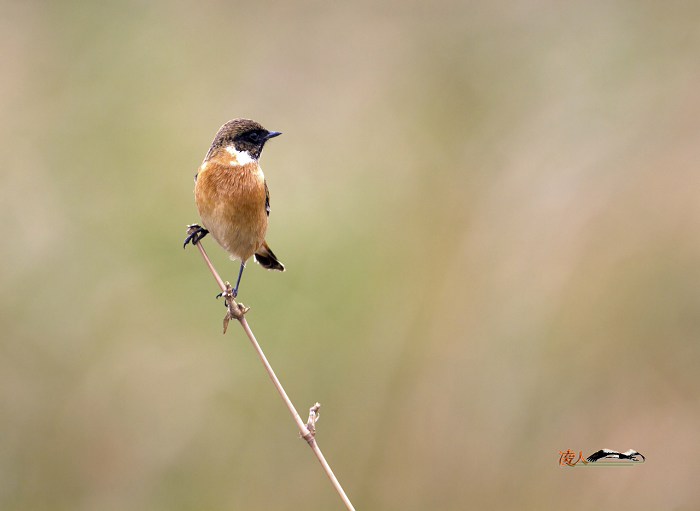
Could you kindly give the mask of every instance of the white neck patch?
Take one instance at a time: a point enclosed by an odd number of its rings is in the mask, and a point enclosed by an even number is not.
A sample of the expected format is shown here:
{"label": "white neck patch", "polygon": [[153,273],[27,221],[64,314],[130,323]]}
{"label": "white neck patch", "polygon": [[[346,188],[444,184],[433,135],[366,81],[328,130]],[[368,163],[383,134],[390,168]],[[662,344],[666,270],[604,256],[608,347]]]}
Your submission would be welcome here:
{"label": "white neck patch", "polygon": [[251,163],[256,162],[250,155],[247,151],[240,151],[236,150],[234,146],[231,145],[226,147],[226,150],[232,157],[230,164],[234,166],[242,166]]}

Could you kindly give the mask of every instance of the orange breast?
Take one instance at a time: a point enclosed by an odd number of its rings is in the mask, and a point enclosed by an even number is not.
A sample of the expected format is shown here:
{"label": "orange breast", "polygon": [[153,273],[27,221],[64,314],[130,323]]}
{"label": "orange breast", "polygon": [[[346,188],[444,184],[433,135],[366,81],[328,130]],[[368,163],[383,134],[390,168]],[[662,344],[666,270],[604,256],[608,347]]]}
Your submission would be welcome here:
{"label": "orange breast", "polygon": [[214,239],[234,257],[244,261],[250,258],[263,243],[267,227],[268,220],[265,208],[266,197],[264,176],[256,161],[245,165],[236,165],[229,154],[220,151],[203,164],[198,174],[195,189],[195,200],[204,227],[209,230]]}

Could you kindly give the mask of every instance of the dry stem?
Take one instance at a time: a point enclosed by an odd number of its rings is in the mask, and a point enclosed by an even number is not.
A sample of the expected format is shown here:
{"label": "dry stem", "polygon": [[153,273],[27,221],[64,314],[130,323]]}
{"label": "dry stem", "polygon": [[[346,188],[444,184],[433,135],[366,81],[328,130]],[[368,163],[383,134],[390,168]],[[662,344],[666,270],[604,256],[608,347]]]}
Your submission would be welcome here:
{"label": "dry stem", "polygon": [[318,411],[320,407],[319,402],[310,408],[309,418],[307,424],[303,422],[276,375],[248,324],[245,315],[249,308],[235,301],[232,295],[230,283],[223,281],[211,262],[200,240],[196,244],[207,266],[220,287],[227,309],[227,313],[224,319],[224,334],[230,320],[235,319],[239,321],[275,387],[295,421],[300,432],[300,436],[306,440],[347,509],[354,511],[354,507],[328,464],[315,439],[316,430],[315,425],[319,417]]}

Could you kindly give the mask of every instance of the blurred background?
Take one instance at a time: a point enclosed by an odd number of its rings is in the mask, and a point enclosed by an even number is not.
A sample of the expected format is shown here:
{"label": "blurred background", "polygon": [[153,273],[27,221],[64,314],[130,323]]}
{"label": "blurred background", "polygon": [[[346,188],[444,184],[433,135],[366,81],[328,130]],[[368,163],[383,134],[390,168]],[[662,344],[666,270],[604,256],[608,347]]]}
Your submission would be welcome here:
{"label": "blurred background", "polygon": [[[358,509],[445,510],[486,509],[695,509],[700,498],[700,199],[700,5],[693,2],[350,2],[127,2],[1,2],[0,209],[5,224],[0,257],[0,510],[323,510],[343,508],[236,324],[222,337],[223,305],[213,297],[219,291],[196,250],[181,248],[187,224],[197,221],[192,178],[219,126],[233,117],[249,117],[285,134],[267,145],[261,160],[271,191],[272,214],[267,239],[289,271],[279,275],[249,264],[239,298],[252,308],[247,318],[303,418],[315,400],[323,403],[317,441]],[[648,462],[631,468],[560,468],[559,451],[589,454],[601,448],[640,450]],[[204,244],[224,278],[234,280],[238,268],[210,238]]]}

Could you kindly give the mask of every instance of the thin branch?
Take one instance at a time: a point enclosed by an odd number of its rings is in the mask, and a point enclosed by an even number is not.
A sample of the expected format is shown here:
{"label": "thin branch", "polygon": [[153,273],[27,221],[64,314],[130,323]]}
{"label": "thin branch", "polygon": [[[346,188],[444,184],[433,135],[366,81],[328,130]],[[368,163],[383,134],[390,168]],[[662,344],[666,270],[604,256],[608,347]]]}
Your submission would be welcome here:
{"label": "thin branch", "polygon": [[302,437],[309,445],[344,504],[348,510],[355,511],[353,506],[325,458],[315,438],[316,431],[315,425],[318,420],[320,404],[316,403],[310,410],[309,418],[307,425],[303,422],[276,375],[245,318],[245,313],[250,309],[234,300],[230,284],[223,281],[211,262],[200,240],[196,244],[207,266],[217,282],[222,292],[227,308],[227,313],[224,319],[224,334],[231,318],[238,320],[265,368],[276,389],[295,421]]}

